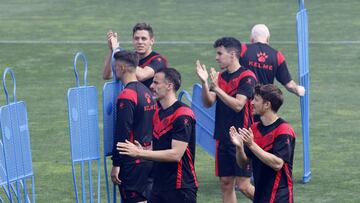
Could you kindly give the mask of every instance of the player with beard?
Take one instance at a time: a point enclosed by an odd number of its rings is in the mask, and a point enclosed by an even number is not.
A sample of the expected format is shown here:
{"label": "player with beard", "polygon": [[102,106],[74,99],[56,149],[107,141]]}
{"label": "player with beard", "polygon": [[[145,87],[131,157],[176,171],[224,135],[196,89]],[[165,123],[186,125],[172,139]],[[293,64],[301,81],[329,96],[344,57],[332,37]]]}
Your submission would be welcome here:
{"label": "player with beard", "polygon": [[180,88],[181,82],[181,77],[179,72],[172,68],[159,69],[155,75],[152,85],[150,86],[159,105],[159,107],[154,114],[153,121],[154,128],[153,133],[152,151],[142,149],[141,145],[136,145],[128,141],[125,143],[119,142],[117,145],[121,154],[143,159],[154,160],[153,174],[154,182],[149,201],[149,203],[195,203],[197,194],[198,183],[195,171],[195,148],[196,144],[195,131],[195,125],[196,123],[193,111],[185,104],[177,100],[176,91]]}

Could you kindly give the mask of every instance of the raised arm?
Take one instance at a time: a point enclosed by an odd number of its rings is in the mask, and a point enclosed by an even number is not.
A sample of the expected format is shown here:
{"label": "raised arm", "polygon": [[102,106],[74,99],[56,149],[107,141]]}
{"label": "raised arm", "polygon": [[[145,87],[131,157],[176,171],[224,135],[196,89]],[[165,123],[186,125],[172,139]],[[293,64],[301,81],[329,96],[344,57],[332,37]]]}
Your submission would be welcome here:
{"label": "raised arm", "polygon": [[205,65],[200,63],[200,62],[198,59],[196,62],[196,73],[202,85],[202,100],[205,107],[211,107],[216,100],[216,95],[215,93],[210,91],[210,88],[208,82],[208,78],[209,74],[208,73]]}
{"label": "raised arm", "polygon": [[114,50],[119,47],[119,43],[117,37],[117,33],[115,32],[109,31],[107,34],[108,49],[108,53],[104,61],[103,68],[103,78],[104,80],[108,80],[111,79],[112,75],[111,63],[113,50]]}

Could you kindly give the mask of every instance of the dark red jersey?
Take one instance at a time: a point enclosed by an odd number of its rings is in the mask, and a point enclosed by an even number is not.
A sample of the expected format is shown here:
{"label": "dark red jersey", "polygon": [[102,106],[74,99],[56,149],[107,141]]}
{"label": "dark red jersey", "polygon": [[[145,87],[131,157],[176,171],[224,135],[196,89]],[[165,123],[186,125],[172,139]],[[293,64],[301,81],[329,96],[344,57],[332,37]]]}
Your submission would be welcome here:
{"label": "dark red jersey", "polygon": [[[143,68],[147,66],[153,69],[155,73],[158,69],[165,68],[168,66],[167,59],[159,54],[153,51],[149,54],[149,55],[139,61],[139,67]],[[143,83],[143,84],[149,88],[153,80],[153,77],[141,82]]]}
{"label": "dark red jersey", "polygon": [[251,126],[254,136],[254,142],[260,146],[263,150],[272,154],[280,158],[285,162],[281,170],[277,171],[274,170],[259,159],[245,146],[245,151],[247,155],[252,161],[255,189],[254,202],[264,203],[283,202],[293,203],[293,191],[292,172],[294,152],[296,135],[291,125],[284,121],[284,120],[280,118],[269,126],[264,126],[261,122],[257,122]]}
{"label": "dark red jersey", "polygon": [[186,188],[198,188],[198,182],[196,176],[194,163],[195,157],[195,144],[196,140],[195,133],[195,125],[196,123],[193,111],[186,105],[179,101],[178,101],[166,109],[159,108],[155,113],[153,119],[154,128],[153,135],[153,151],[171,149],[172,140],[187,142],[188,146],[184,154],[179,162],[154,162],[153,174],[154,180],[153,191],[162,191]]}
{"label": "dark red jersey", "polygon": [[252,123],[253,118],[252,113],[251,102],[253,95],[254,88],[256,83],[256,77],[253,72],[242,67],[241,67],[235,72],[229,74],[226,70],[219,75],[218,82],[219,87],[223,90],[229,95],[235,98],[238,93],[247,97],[247,101],[245,105],[241,111],[237,112],[228,106],[218,97],[217,98],[215,120],[215,125],[214,138],[223,142],[230,144],[229,129],[231,126],[235,126],[237,128],[249,127]]}
{"label": "dark red jersey", "polygon": [[246,68],[249,69],[255,73],[259,83],[264,85],[267,84],[273,84],[275,78],[283,85],[285,85],[292,80],[286,64],[285,57],[281,52],[274,49],[267,44],[261,43],[257,42],[259,43],[245,44],[242,45],[242,50],[240,54],[240,64]]}

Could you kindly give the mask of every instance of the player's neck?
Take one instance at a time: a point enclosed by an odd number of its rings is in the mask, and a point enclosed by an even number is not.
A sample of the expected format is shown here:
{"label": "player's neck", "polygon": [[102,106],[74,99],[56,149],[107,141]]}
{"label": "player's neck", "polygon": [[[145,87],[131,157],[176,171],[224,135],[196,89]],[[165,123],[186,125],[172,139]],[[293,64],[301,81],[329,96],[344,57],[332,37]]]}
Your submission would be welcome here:
{"label": "player's neck", "polygon": [[138,81],[135,74],[131,73],[132,74],[128,73],[121,79],[123,80],[121,80],[125,87],[128,83],[132,82],[136,82]]}
{"label": "player's neck", "polygon": [[139,54],[138,53],[139,57],[140,60],[150,55],[152,51],[151,47],[149,50],[148,50],[143,54]]}
{"label": "player's neck", "polygon": [[271,111],[268,111],[264,113],[265,114],[260,117],[261,121],[264,126],[268,126],[274,123],[279,118],[277,114]]}
{"label": "player's neck", "polygon": [[176,95],[172,93],[169,93],[169,95],[163,98],[159,101],[161,105],[162,108],[165,109],[166,109],[174,104],[177,100]]}
{"label": "player's neck", "polygon": [[238,61],[235,62],[235,60],[233,63],[228,66],[227,71],[230,73],[236,72],[240,67],[240,65]]}
{"label": "player's neck", "polygon": [[252,42],[255,43],[260,43],[265,44],[269,44],[269,42],[265,39],[259,39],[259,40]]}

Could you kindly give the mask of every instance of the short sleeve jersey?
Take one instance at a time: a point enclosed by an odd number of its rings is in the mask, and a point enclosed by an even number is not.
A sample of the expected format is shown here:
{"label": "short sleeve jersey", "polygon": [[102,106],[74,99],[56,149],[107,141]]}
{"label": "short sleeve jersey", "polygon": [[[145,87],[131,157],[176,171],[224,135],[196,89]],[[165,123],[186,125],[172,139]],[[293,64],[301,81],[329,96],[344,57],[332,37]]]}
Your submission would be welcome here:
{"label": "short sleeve jersey", "polygon": [[[153,51],[149,54],[149,55],[139,61],[139,67],[143,68],[147,66],[153,69],[155,73],[159,69],[168,67],[167,59],[158,53]],[[153,80],[153,78],[150,78],[142,82],[143,84],[149,88]]]}
{"label": "short sleeve jersey", "polygon": [[257,42],[259,43],[245,44],[242,45],[242,50],[240,54],[240,64],[246,68],[249,69],[255,73],[259,83],[264,85],[267,84],[273,84],[275,78],[283,85],[285,85],[292,80],[288,69],[286,64],[285,57],[281,52],[274,49],[267,44],[261,43]]}
{"label": "short sleeve jersey", "polygon": [[166,109],[158,108],[154,115],[153,120],[154,127],[153,136],[153,151],[171,149],[172,140],[182,141],[188,143],[187,149],[179,162],[154,162],[153,174],[154,180],[153,191],[163,191],[187,188],[198,188],[198,183],[196,175],[194,162],[195,158],[195,125],[196,123],[194,114],[188,106],[179,101],[178,101]]}
{"label": "short sleeve jersey", "polygon": [[156,109],[157,105],[152,99],[150,90],[144,85],[140,82],[132,82],[127,84],[123,91],[119,95],[116,103],[117,107],[115,137],[114,136],[113,154],[112,158],[114,166],[120,166],[125,163],[127,164],[138,163],[140,160],[135,159],[131,157],[119,154],[119,152],[116,148],[116,142],[125,142],[126,139],[132,142],[136,140],[144,147],[148,147],[151,145],[152,137],[152,129],[153,131],[151,120]]}
{"label": "short sleeve jersey", "polygon": [[240,67],[236,72],[230,73],[226,71],[223,72],[219,75],[218,82],[219,87],[226,92],[230,96],[235,98],[237,94],[243,95],[247,97],[247,101],[245,105],[241,111],[237,112],[228,106],[218,97],[216,99],[217,103],[216,104],[215,123],[214,138],[221,141],[221,142],[230,144],[229,129],[232,125],[238,128],[248,127],[252,124],[253,118],[252,114],[251,101],[253,97],[253,93],[256,82],[256,77],[253,72],[242,67]]}
{"label": "short sleeve jersey", "polygon": [[265,151],[275,155],[284,161],[283,167],[278,171],[273,170],[272,168],[265,164],[258,158],[245,146],[245,151],[247,155],[252,161],[254,181],[255,187],[254,202],[293,202],[293,191],[292,172],[294,152],[296,135],[291,125],[284,121],[284,120],[280,118],[272,124],[268,126],[264,126],[261,122],[257,122],[251,126],[254,136],[254,142],[258,145]]}

